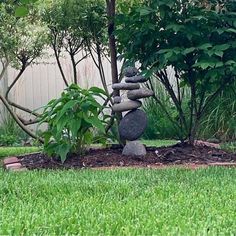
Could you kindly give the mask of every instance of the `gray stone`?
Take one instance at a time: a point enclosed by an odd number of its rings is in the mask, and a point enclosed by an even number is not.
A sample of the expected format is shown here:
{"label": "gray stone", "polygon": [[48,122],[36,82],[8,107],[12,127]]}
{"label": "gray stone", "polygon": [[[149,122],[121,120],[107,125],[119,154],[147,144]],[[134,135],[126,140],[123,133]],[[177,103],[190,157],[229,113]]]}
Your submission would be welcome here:
{"label": "gray stone", "polygon": [[133,100],[141,99],[142,98],[146,98],[154,95],[154,92],[151,90],[143,88],[140,88],[140,89],[129,91],[128,91],[127,95],[128,99]]}
{"label": "gray stone", "polygon": [[113,99],[114,104],[118,104],[121,103],[122,99],[120,96],[115,96]]}
{"label": "gray stone", "polygon": [[115,90],[130,90],[139,89],[140,87],[140,85],[139,84],[129,83],[116,83],[112,85],[112,89]]}
{"label": "gray stone", "polygon": [[133,141],[138,139],[144,132],[147,125],[147,116],[145,112],[141,110],[138,109],[138,110],[131,111],[124,116],[119,125],[119,133],[120,137],[126,140]]}
{"label": "gray stone", "polygon": [[141,107],[142,103],[139,101],[134,101],[128,100],[130,101],[125,101],[121,103],[117,104],[115,104],[112,106],[112,110],[115,112],[122,112],[131,110],[136,109],[140,107]]}
{"label": "gray stone", "polygon": [[143,83],[149,80],[148,79],[148,78],[145,77],[141,75],[136,75],[138,76],[129,77],[125,79],[125,82],[130,83]]}
{"label": "gray stone", "polygon": [[123,150],[122,155],[129,156],[145,156],[147,154],[145,146],[140,142],[138,141],[132,141],[127,143]]}
{"label": "gray stone", "polygon": [[138,74],[138,69],[134,67],[128,67],[124,69],[124,75],[127,77],[132,77]]}

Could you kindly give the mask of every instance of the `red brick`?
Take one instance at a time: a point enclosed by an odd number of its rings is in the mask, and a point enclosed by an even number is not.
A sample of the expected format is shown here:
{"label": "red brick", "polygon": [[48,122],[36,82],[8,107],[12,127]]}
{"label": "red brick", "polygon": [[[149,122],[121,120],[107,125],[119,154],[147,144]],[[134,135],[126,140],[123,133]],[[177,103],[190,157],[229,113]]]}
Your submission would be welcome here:
{"label": "red brick", "polygon": [[3,162],[5,166],[6,165],[15,163],[19,163],[21,161],[16,157],[7,157],[9,158],[5,158]]}
{"label": "red brick", "polygon": [[13,169],[18,169],[22,168],[22,164],[20,163],[12,163],[14,164],[9,164],[4,167],[8,170]]}

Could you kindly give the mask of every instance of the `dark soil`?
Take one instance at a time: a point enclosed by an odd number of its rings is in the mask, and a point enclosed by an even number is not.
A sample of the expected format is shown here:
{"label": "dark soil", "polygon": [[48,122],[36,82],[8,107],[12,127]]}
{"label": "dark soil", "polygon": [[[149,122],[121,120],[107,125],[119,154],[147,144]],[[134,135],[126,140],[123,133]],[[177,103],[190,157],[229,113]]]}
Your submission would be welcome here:
{"label": "dark soil", "polygon": [[219,149],[205,146],[194,146],[177,144],[173,146],[160,148],[150,147],[147,148],[147,155],[144,157],[122,156],[122,148],[118,147],[106,149],[92,149],[87,152],[86,155],[82,156],[75,155],[68,158],[63,165],[58,158],[51,158],[41,153],[27,155],[19,157],[23,165],[29,169],[66,169],[89,168],[118,167],[142,167],[170,165],[186,165],[190,164],[203,165],[210,165],[216,163],[236,163],[236,155]]}

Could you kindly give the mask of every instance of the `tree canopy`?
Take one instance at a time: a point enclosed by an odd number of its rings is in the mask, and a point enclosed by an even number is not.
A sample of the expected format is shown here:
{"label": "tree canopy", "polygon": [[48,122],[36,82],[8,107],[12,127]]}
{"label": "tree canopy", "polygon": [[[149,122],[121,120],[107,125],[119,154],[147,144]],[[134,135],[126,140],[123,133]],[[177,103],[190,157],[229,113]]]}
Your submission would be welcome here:
{"label": "tree canopy", "polygon": [[[147,76],[154,75],[164,86],[168,92],[179,113],[179,117],[180,129],[185,130],[183,136],[187,136],[193,141],[200,120],[211,103],[225,87],[234,81],[236,73],[236,22],[235,3],[232,1],[224,1],[220,4],[216,1],[208,1],[202,2],[190,0],[180,0],[156,1],[146,1],[142,4],[137,4],[127,13],[119,15],[117,19],[118,27],[117,32],[120,53],[126,58],[132,61],[140,63]],[[191,93],[191,98],[189,102],[189,113],[184,115],[182,107],[182,97],[180,91],[184,87],[188,87]],[[176,91],[166,72],[167,67],[172,67],[175,72],[176,82]]]}

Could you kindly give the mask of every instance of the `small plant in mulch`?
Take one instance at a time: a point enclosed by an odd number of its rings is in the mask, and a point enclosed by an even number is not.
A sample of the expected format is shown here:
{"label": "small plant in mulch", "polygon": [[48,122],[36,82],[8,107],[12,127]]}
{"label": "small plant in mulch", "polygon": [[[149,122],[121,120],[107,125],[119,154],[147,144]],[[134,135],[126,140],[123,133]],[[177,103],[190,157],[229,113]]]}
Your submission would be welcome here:
{"label": "small plant in mulch", "polygon": [[[49,156],[59,156],[63,164],[70,153],[76,153],[80,155],[84,154],[86,147],[95,141],[100,142],[104,141],[105,135],[105,117],[101,111],[105,108],[97,102],[97,98],[103,99],[108,95],[101,89],[94,87],[87,90],[86,89],[82,89],[77,85],[73,84],[64,91],[59,99],[55,99],[49,102],[45,108],[41,119],[41,123],[48,123],[48,129],[43,133],[44,143],[44,152]],[[94,135],[98,133],[101,135]]]}

